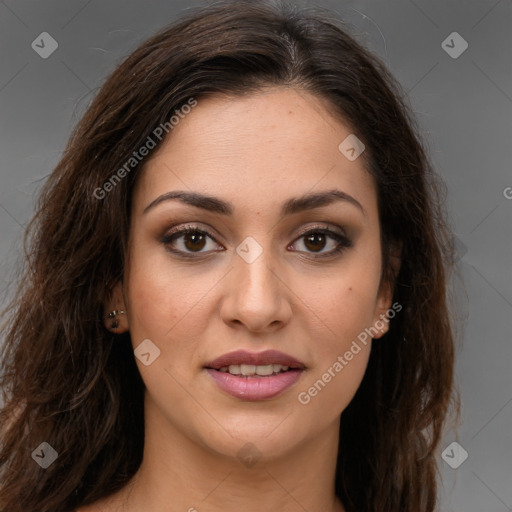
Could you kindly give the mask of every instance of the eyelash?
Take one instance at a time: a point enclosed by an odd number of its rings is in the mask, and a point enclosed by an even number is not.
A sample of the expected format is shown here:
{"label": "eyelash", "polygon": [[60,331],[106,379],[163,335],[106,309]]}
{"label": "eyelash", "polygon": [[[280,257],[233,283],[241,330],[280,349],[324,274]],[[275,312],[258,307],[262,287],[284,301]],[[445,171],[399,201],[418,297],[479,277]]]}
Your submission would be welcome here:
{"label": "eyelash", "polygon": [[[297,240],[308,235],[321,233],[327,235],[337,242],[337,247],[329,252],[320,254],[310,253],[314,259],[319,259],[329,257],[343,252],[348,248],[352,247],[352,242],[347,237],[328,228],[323,226],[315,226],[303,232],[294,240]],[[171,252],[179,255],[180,257],[197,259],[199,255],[208,253],[196,252],[189,252],[189,253],[171,248],[170,244],[182,236],[189,234],[197,234],[209,236],[215,243],[218,243],[210,232],[192,225],[186,225],[185,227],[166,234],[162,237],[161,241],[167,248]]]}

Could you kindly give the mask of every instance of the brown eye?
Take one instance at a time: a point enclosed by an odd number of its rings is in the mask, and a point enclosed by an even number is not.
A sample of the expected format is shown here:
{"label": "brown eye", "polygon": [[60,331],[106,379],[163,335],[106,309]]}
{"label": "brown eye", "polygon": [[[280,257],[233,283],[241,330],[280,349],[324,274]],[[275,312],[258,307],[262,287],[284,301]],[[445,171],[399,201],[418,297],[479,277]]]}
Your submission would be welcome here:
{"label": "brown eye", "polygon": [[305,236],[305,246],[312,251],[316,251],[321,250],[325,247],[326,243],[326,236],[322,233],[313,233]]}
{"label": "brown eye", "polygon": [[[161,240],[168,250],[181,256],[187,258],[193,258],[197,255],[206,255],[219,249],[219,247],[212,235],[208,232],[193,226],[187,226],[183,228],[175,230],[163,236]],[[330,229],[324,228],[316,228],[302,234],[297,240],[303,240],[305,250],[294,249],[295,251],[310,254],[315,258],[319,258],[332,256],[343,251],[347,248],[352,246],[352,242],[345,236]],[[212,242],[212,250],[204,250],[208,244],[209,238]],[[329,243],[332,247],[328,250],[324,251],[325,248],[329,248]]]}
{"label": "brown eye", "polygon": [[187,227],[174,231],[162,237],[162,243],[166,246],[169,251],[182,255],[185,257],[193,257],[193,253],[201,254],[205,254],[212,251],[204,250],[208,243],[209,238],[212,242],[212,250],[219,248],[212,236],[208,232],[192,226],[187,226]]}
{"label": "brown eye", "polygon": [[194,251],[198,250],[199,251],[204,248],[205,244],[205,238],[203,234],[193,233],[189,233],[184,235],[183,234],[183,239],[185,247],[189,250]]}
{"label": "brown eye", "polygon": [[[303,233],[297,240],[303,239],[303,244],[307,250],[303,251],[298,251],[309,253],[318,258],[332,256],[337,253],[343,252],[347,248],[352,247],[352,242],[346,236],[326,228],[316,228]],[[323,251],[329,244],[331,241],[331,250]]]}

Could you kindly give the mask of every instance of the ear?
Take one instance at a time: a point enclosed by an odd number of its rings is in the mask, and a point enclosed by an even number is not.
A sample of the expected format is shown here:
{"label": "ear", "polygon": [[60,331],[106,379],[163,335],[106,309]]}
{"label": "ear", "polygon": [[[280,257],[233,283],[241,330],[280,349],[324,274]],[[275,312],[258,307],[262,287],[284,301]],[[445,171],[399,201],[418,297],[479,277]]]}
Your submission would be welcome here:
{"label": "ear", "polygon": [[116,334],[120,334],[129,331],[128,313],[125,304],[123,292],[122,282],[118,281],[111,291],[110,298],[104,303],[104,326],[110,331]]}
{"label": "ear", "polygon": [[387,313],[391,307],[393,297],[395,280],[399,272],[401,264],[402,243],[390,247],[389,260],[390,270],[386,269],[382,278],[377,300],[376,310],[373,324],[378,333],[372,338],[379,339],[389,330],[389,321]]}

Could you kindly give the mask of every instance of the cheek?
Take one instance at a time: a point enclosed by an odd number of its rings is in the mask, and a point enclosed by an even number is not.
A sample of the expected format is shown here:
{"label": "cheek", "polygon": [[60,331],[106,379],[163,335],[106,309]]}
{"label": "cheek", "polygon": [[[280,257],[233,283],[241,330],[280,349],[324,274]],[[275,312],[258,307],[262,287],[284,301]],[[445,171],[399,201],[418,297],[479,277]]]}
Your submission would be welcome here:
{"label": "cheek", "polygon": [[338,361],[339,356],[346,356],[350,370],[343,369],[344,374],[354,376],[364,371],[368,356],[367,349],[370,345],[371,338],[365,334],[365,329],[371,326],[375,303],[374,298],[367,288],[363,288],[355,282],[349,285],[333,282],[327,290],[312,299],[311,304],[317,304],[313,310],[321,320],[317,323],[322,331],[322,335],[314,338],[315,371],[320,375]]}
{"label": "cheek", "polygon": [[316,279],[314,287],[308,287],[305,283],[296,289],[297,293],[303,300],[305,306],[303,310],[305,315],[310,318],[310,328],[317,330],[318,340],[323,340],[319,347],[319,353],[325,357],[344,352],[363,330],[372,325],[377,304],[377,295],[380,276],[378,267],[373,260],[371,265],[366,265],[362,262],[356,262],[354,257],[353,265],[348,264],[323,279]]}
{"label": "cheek", "polygon": [[355,259],[345,266],[346,271],[339,271],[336,276],[319,283],[307,296],[305,311],[309,311],[310,329],[314,336],[310,338],[313,367],[298,392],[299,403],[322,415],[325,421],[334,420],[347,406],[355,394],[365,374],[371,348],[371,337],[365,330],[372,325],[379,279],[378,260],[372,259]]}
{"label": "cheek", "polygon": [[193,406],[188,395],[180,384],[190,370],[190,360],[199,341],[200,326],[193,322],[195,310],[194,306],[200,300],[201,294],[195,293],[194,288],[187,285],[177,271],[171,272],[169,263],[165,264],[165,255],[161,256],[134,250],[131,262],[131,268],[128,279],[130,322],[130,333],[133,347],[137,353],[137,347],[145,340],[151,340],[150,350],[159,355],[146,365],[142,359],[136,358],[136,363],[145,385],[151,406],[155,404],[160,411],[164,411],[168,421],[172,418],[169,403],[177,410],[185,410]]}
{"label": "cheek", "polygon": [[[352,400],[358,389],[364,376],[367,365],[371,347],[369,343],[365,345],[358,343],[359,346],[351,345],[349,350],[334,358],[318,369],[307,379],[297,394],[297,400],[305,410],[304,412],[316,418],[319,424],[324,425],[336,420]],[[350,353],[350,360],[346,357]]]}
{"label": "cheek", "polygon": [[343,411],[351,401],[360,385],[365,373],[371,349],[371,338],[364,331],[369,325],[373,310],[369,294],[357,287],[356,283],[335,287],[333,282],[333,287],[317,297],[313,303],[323,306],[318,311],[322,321],[322,333],[311,338],[313,359],[313,364],[307,376],[297,393],[297,400],[301,404],[315,417],[322,416],[322,424],[335,420]]}
{"label": "cheek", "polygon": [[142,242],[132,253],[129,277],[129,290],[130,332],[134,349],[145,339],[149,339],[160,351],[160,355],[151,366],[145,366],[137,360],[139,370],[149,389],[174,388],[175,381],[168,378],[165,373],[153,371],[154,367],[170,373],[181,382],[189,378],[194,366],[197,362],[197,353],[202,344],[209,325],[212,321],[211,296],[207,291],[215,289],[224,274],[215,270],[203,271],[198,267],[188,264],[179,264],[170,261],[169,255],[164,251],[153,246],[145,250],[145,246]]}
{"label": "cheek", "polygon": [[133,251],[129,278],[130,302],[130,311],[134,313],[130,319],[130,331],[146,336],[150,334],[165,344],[167,338],[173,338],[183,323],[189,322],[189,315],[197,317],[196,309],[203,297],[209,283],[209,279],[194,277],[194,271],[170,263],[169,257],[162,249],[151,247],[146,250],[142,247]]}
{"label": "cheek", "polygon": [[[182,283],[176,274],[169,271],[169,265],[165,265],[164,257],[147,253],[147,258],[142,250],[135,250],[132,257],[128,285],[129,292],[130,331],[133,347],[136,348],[143,340],[148,339],[160,350],[160,356],[154,363],[169,368],[170,362],[185,358],[192,345],[193,332],[189,334],[188,339],[184,339],[180,332],[182,325],[188,321],[188,315],[197,299],[193,290]],[[142,376],[146,374],[151,367],[142,365],[137,360]]]}

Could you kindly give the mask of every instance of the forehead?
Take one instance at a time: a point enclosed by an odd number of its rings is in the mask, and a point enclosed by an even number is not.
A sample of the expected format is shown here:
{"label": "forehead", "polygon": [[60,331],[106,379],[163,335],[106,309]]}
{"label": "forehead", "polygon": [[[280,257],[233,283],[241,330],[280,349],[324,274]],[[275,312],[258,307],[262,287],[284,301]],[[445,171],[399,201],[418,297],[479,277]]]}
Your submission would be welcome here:
{"label": "forehead", "polygon": [[333,115],[329,104],[307,92],[288,88],[275,88],[240,97],[217,96],[197,100],[197,105],[181,118],[161,145],[146,163],[135,193],[134,203],[141,209],[156,196],[168,191],[188,189],[223,198],[237,205],[264,209],[305,192],[338,188],[366,203],[369,208],[375,205],[375,182],[365,168],[363,157],[351,161],[339,150],[339,146],[352,132],[349,126]]}

